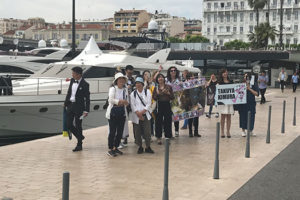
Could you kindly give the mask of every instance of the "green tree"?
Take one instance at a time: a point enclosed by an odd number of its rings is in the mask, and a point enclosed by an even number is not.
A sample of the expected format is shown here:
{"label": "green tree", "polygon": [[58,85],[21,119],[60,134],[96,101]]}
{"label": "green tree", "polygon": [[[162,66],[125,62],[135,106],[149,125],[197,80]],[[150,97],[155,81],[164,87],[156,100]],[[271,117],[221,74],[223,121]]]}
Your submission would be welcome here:
{"label": "green tree", "polygon": [[251,43],[252,47],[257,48],[269,47],[268,46],[268,41],[270,38],[273,42],[274,41],[277,34],[277,29],[276,31],[275,27],[270,26],[270,24],[266,22],[267,23],[262,23],[255,27],[255,31],[250,33],[250,35],[248,36]]}
{"label": "green tree", "polygon": [[250,44],[242,41],[240,40],[232,40],[234,41],[227,42],[223,45],[227,48],[225,49],[232,50],[240,50],[242,48],[246,49],[247,48],[251,45]]}
{"label": "green tree", "polygon": [[176,37],[170,37],[166,39],[171,43],[207,43],[209,42],[209,38],[208,40],[207,38],[202,36],[198,36],[186,35],[185,39],[181,39]]}
{"label": "green tree", "polygon": [[254,9],[256,12],[256,17],[257,27],[259,24],[259,10],[264,8],[266,4],[267,5],[268,4],[268,0],[248,0],[248,4],[250,8]]}

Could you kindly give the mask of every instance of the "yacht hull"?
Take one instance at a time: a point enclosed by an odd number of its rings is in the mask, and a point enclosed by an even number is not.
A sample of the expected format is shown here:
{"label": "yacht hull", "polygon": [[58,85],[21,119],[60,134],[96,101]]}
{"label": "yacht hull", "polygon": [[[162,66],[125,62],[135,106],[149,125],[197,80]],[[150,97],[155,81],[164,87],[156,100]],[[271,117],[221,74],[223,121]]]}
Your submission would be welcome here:
{"label": "yacht hull", "polygon": [[[12,101],[13,95],[8,103],[0,102],[0,137],[5,137],[26,135],[30,135],[53,134],[61,133],[63,125],[63,109],[64,95],[47,95],[43,96],[38,96],[37,100],[37,96],[28,96],[22,101],[18,100],[18,102]],[[91,99],[90,112],[88,116],[83,119],[83,129],[87,129],[102,126],[107,124],[107,119],[105,118],[105,114],[106,110],[103,110],[102,107],[105,103],[106,99],[99,97],[102,95],[91,95]],[[22,98],[19,95],[18,99]],[[5,97],[0,99],[3,100]]]}

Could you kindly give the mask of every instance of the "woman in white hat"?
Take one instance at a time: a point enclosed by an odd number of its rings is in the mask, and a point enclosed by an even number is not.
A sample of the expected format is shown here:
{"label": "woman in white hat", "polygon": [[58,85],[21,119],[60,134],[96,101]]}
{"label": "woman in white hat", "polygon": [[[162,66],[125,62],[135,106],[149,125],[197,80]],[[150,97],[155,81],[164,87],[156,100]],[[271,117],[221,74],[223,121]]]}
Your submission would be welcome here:
{"label": "woman in white hat", "polygon": [[127,116],[127,112],[126,107],[129,103],[129,100],[128,91],[125,86],[125,85],[127,81],[127,77],[121,73],[120,72],[116,74],[115,73],[115,78],[113,84],[113,85],[109,90],[109,96],[108,101],[109,103],[106,114],[106,118],[108,119],[109,125],[108,147],[109,147],[108,155],[114,157],[118,155],[116,154],[122,155],[123,153],[117,148],[119,147],[123,132],[124,128],[124,126]]}

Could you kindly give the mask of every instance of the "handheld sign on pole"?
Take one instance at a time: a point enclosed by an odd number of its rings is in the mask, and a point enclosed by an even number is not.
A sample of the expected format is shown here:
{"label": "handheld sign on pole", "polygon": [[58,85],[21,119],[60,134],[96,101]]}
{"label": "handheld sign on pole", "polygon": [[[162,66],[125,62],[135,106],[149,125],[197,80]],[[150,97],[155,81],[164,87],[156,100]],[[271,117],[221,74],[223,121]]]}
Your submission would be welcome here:
{"label": "handheld sign on pole", "polygon": [[246,88],[247,88],[245,83],[240,83],[242,84],[235,84],[217,85],[216,88],[215,101],[217,105],[222,104],[243,104],[247,103],[247,93]]}

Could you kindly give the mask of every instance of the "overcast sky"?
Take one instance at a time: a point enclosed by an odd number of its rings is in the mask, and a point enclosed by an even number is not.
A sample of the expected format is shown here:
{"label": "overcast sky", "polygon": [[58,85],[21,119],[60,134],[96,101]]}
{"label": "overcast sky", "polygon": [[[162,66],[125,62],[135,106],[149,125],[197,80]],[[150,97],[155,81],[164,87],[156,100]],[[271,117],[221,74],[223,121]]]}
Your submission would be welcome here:
{"label": "overcast sky", "polygon": [[[175,1],[167,0],[76,0],[76,19],[101,19],[113,17],[114,12],[120,10],[120,8],[127,9],[144,9],[153,14],[156,10],[162,10],[174,16],[184,17],[194,19],[202,19],[202,0],[179,0]],[[65,21],[67,22],[71,21],[72,15],[72,0],[0,0],[0,18],[11,18],[26,19],[32,17],[42,17],[48,22],[60,22]]]}

